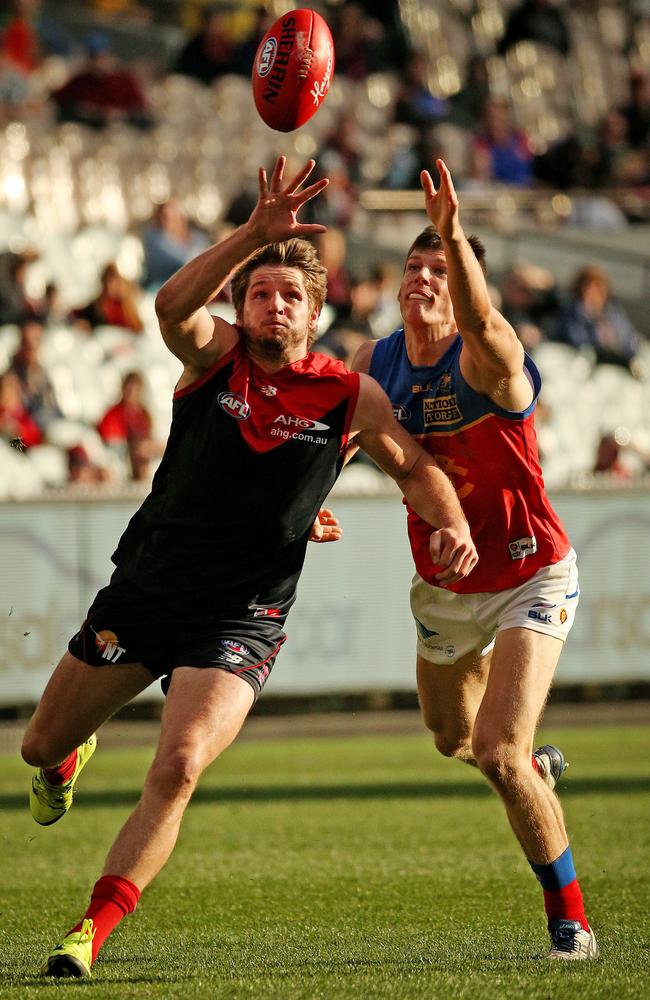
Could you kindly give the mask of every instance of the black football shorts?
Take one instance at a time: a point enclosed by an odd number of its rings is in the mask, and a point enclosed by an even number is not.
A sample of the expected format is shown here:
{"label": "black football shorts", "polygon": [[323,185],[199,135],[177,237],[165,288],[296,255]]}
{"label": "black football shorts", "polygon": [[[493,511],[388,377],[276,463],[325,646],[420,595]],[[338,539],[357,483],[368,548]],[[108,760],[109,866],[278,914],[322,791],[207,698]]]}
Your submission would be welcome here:
{"label": "black football shorts", "polygon": [[194,620],[171,605],[162,605],[127,581],[112,583],[99,591],[80,630],[73,636],[68,645],[71,654],[91,666],[140,663],[161,681],[163,692],[167,692],[173,670],[181,666],[218,668],[238,675],[251,686],[257,699],[270,673],[279,650],[286,638],[283,628],[292,600],[276,607],[252,605],[236,613],[229,612],[222,618]]}

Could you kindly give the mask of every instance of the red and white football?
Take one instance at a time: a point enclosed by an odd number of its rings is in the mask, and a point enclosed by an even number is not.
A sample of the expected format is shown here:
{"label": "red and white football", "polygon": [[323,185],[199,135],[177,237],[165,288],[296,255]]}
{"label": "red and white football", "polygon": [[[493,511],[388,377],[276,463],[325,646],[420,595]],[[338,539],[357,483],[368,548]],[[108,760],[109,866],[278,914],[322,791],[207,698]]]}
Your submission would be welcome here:
{"label": "red and white football", "polygon": [[296,9],[283,14],[265,34],[257,50],[252,73],[253,93],[256,107],[263,121],[274,130],[285,132],[293,131],[309,120],[316,112],[328,93],[334,70],[334,47],[331,32],[326,22],[317,12],[310,9]]}

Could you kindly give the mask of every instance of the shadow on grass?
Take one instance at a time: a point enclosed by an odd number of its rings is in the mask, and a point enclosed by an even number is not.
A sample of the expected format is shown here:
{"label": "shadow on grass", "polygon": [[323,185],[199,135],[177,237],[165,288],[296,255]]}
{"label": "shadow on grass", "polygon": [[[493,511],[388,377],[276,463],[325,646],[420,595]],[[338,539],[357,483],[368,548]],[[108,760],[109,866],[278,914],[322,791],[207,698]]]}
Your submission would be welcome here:
{"label": "shadow on grass", "polygon": [[[192,798],[194,803],[255,803],[345,800],[455,798],[465,799],[485,797],[493,794],[487,783],[475,780],[466,782],[401,782],[362,784],[342,784],[315,786],[276,785],[231,788],[199,787]],[[577,795],[614,795],[650,792],[650,777],[607,776],[590,778],[572,778],[558,788],[562,797]],[[78,799],[87,805],[104,806],[135,805],[140,798],[140,788],[109,790],[83,789],[78,793]],[[0,809],[21,808],[26,805],[26,794],[0,794]]]}

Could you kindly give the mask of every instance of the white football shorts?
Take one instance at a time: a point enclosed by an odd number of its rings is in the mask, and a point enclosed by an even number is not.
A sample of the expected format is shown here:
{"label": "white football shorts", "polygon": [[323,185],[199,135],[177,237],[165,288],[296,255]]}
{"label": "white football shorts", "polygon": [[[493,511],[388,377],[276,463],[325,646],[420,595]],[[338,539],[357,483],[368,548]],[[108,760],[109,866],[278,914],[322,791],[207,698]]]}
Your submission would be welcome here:
{"label": "white football shorts", "polygon": [[497,632],[514,627],[527,628],[565,641],[572,626],[579,598],[578,575],[575,550],[571,549],[565,558],[554,564],[543,568],[523,584],[517,587],[494,593],[459,594],[429,584],[416,573],[413,579],[410,595],[411,607],[417,631],[417,652],[425,659],[436,664],[452,663],[472,651],[483,655],[491,650]]}

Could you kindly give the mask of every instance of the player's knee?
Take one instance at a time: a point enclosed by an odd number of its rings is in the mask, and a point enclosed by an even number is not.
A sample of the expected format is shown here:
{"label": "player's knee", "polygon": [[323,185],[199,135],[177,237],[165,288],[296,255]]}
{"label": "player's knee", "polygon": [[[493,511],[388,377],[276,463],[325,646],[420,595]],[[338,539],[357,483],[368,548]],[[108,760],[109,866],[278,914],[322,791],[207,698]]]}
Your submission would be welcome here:
{"label": "player's knee", "polygon": [[172,753],[156,759],[153,764],[149,773],[148,782],[160,796],[172,800],[189,799],[199,779],[202,769],[199,756],[190,750],[185,750],[180,748]]}
{"label": "player's knee", "polygon": [[24,737],[21,748],[21,755],[23,760],[29,765],[35,767],[46,767],[58,763],[54,760],[51,760],[48,754],[48,748],[45,741],[36,733],[27,732]]}
{"label": "player's knee", "polygon": [[466,740],[457,734],[434,730],[434,743],[439,753],[445,757],[466,760],[471,756],[471,748]]}
{"label": "player's knee", "polygon": [[512,787],[518,783],[521,766],[520,755],[516,747],[509,743],[484,739],[479,736],[473,740],[472,749],[478,768],[497,788],[506,789]]}

